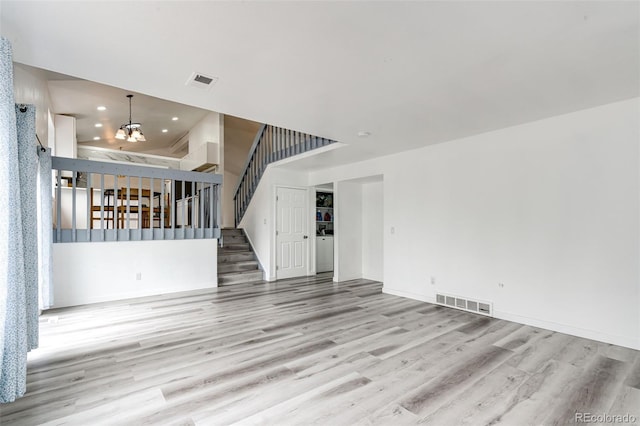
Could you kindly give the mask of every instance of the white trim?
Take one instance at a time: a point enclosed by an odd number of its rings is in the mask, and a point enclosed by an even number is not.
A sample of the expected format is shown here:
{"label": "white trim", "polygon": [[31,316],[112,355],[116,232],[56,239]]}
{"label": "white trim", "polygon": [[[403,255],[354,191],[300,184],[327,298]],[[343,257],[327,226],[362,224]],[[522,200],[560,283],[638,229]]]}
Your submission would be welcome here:
{"label": "white trim", "polygon": [[[269,281],[274,281],[278,279],[277,274],[277,222],[278,218],[277,213],[277,189],[279,186],[274,184],[272,187],[272,198],[271,196],[272,203],[271,207],[272,211],[271,222],[271,248],[269,256],[270,266],[270,274]],[[263,175],[266,174],[266,169]],[[267,168],[270,166],[268,164]],[[257,192],[257,186],[256,189]]]}
{"label": "white trim", "polygon": [[[268,282],[267,273],[263,265],[263,263],[258,256],[257,251],[256,251],[253,243],[251,240],[250,236],[245,231],[243,228],[235,228],[242,230],[243,234],[247,239],[250,245],[252,252],[253,252],[257,262],[258,262],[259,267],[263,274],[263,280],[267,280]],[[223,232],[221,228],[221,235],[222,233]]]}
{"label": "white trim", "polygon": [[[640,339],[634,340],[622,336],[618,336],[580,328],[554,322],[532,318],[515,314],[494,310],[493,315],[494,318],[510,321],[525,325],[528,325],[575,336],[613,344],[637,350],[640,350]],[[442,306],[436,303],[434,297],[404,291],[396,290],[383,286],[382,293],[413,299]]]}
{"label": "white trim", "polygon": [[542,320],[505,312],[499,311],[494,311],[494,317],[501,319],[554,331],[580,337],[630,348],[640,351],[640,338],[634,342],[633,340],[622,336],[618,336],[600,332],[567,325],[550,321]]}
{"label": "white trim", "polygon": [[385,286],[383,286],[382,292],[385,294],[408,298],[425,302],[429,303],[436,304],[435,298],[430,296],[422,295],[410,292],[403,291],[391,289]]}
{"label": "white trim", "polygon": [[337,279],[334,275],[333,281],[336,282],[342,282],[359,279],[363,279],[362,275],[360,274],[351,274],[353,275],[342,276]]}

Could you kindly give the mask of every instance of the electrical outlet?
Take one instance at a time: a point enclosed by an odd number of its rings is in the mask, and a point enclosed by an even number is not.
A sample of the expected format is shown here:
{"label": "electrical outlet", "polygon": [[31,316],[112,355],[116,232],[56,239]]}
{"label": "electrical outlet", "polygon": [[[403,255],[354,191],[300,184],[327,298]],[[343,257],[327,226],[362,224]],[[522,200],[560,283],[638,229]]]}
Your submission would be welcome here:
{"label": "electrical outlet", "polygon": [[142,278],[142,274],[141,272],[137,272],[136,275],[136,280],[141,280]]}
{"label": "electrical outlet", "polygon": [[500,288],[504,288],[504,283],[500,282],[498,284],[499,289]]}
{"label": "electrical outlet", "polygon": [[435,276],[431,276],[430,279],[430,283],[431,285],[435,285],[436,284],[436,280]]}
{"label": "electrical outlet", "polygon": [[395,234],[395,227],[391,227],[390,229],[390,233],[393,234]]}

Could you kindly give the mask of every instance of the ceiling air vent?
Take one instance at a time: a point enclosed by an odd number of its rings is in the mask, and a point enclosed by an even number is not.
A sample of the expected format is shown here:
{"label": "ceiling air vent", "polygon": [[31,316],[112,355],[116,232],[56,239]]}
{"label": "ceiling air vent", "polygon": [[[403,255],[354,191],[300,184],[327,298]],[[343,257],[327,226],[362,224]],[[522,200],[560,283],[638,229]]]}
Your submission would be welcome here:
{"label": "ceiling air vent", "polygon": [[218,79],[219,78],[195,72],[191,74],[185,85],[187,85],[204,89],[209,89],[214,86]]}

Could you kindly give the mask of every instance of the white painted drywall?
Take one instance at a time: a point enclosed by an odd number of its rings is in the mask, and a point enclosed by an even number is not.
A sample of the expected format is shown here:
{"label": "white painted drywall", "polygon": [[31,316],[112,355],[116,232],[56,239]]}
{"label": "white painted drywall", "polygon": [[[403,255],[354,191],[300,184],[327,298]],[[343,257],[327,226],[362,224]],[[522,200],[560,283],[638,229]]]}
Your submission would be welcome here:
{"label": "white painted drywall", "polygon": [[334,211],[335,215],[334,256],[334,281],[338,282],[361,278],[363,274],[362,257],[363,230],[362,217],[362,184],[355,182],[341,181],[334,183]]}
{"label": "white painted drywall", "polygon": [[[195,152],[201,145],[207,142],[217,143],[220,144],[223,138],[224,130],[223,115],[215,112],[210,112],[201,119],[189,132],[189,153]],[[221,148],[220,152],[224,152]]]}
{"label": "white painted drywall", "polygon": [[36,109],[36,131],[43,145],[50,146],[48,141],[53,139],[54,135],[49,133],[53,130],[49,126],[49,116],[51,108],[51,103],[47,81],[43,71],[33,68],[14,63],[14,94],[15,102],[35,105]]}
{"label": "white painted drywall", "polygon": [[222,226],[233,228],[235,224],[234,213],[235,211],[233,198],[239,176],[225,169],[223,177],[222,196]]}
{"label": "white painted drywall", "polygon": [[375,182],[362,184],[362,274],[363,278],[379,281],[383,281],[383,230],[384,226],[383,219],[383,182]]}
{"label": "white painted drywall", "polygon": [[[250,204],[239,226],[244,229],[250,241],[258,259],[264,271],[265,280],[272,281],[276,279],[275,220],[275,189],[277,185],[297,187],[308,187],[307,173],[280,169],[269,165],[263,175]],[[310,249],[308,253],[308,274],[314,273],[310,265],[316,264],[310,258],[314,252]],[[315,225],[314,221],[308,220],[309,235],[313,235]],[[312,242],[313,238],[308,238],[307,243]],[[312,196],[311,189],[308,198]]]}
{"label": "white painted drywall", "polygon": [[[433,301],[437,291],[492,301],[497,317],[640,349],[640,301],[639,252],[640,238],[639,132],[640,98],[627,100],[365,162],[312,172],[309,179],[311,185],[380,173],[384,176],[384,291],[421,300]],[[436,285],[430,285],[430,276],[436,277]]]}
{"label": "white painted drywall", "polygon": [[[217,287],[217,240],[213,239],[199,240],[80,243],[58,243],[53,245],[54,308],[183,291]],[[136,279],[139,272],[141,280]]]}
{"label": "white painted drywall", "polygon": [[58,115],[54,115],[55,139],[55,148],[56,156],[70,158],[77,158],[77,142],[75,117],[56,114]]}

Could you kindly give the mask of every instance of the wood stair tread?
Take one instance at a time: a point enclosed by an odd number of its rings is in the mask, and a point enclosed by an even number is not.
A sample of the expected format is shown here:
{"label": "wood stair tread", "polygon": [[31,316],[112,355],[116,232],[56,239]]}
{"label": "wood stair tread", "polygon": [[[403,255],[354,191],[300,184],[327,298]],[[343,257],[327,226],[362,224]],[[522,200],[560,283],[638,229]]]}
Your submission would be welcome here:
{"label": "wood stair tread", "polygon": [[218,251],[218,281],[219,285],[229,285],[260,281],[263,281],[263,271],[261,270],[255,254],[242,229],[228,228],[222,229],[222,239],[223,245]]}
{"label": "wood stair tread", "polygon": [[229,250],[225,251],[225,249],[220,249],[218,252],[219,255],[225,255],[240,254],[244,253],[245,254],[249,253],[253,254],[253,251],[251,250]]}
{"label": "wood stair tread", "polygon": [[259,273],[262,275],[262,271],[258,269],[254,269],[256,270],[233,271],[223,273],[218,274],[221,276],[236,276],[249,275]]}

